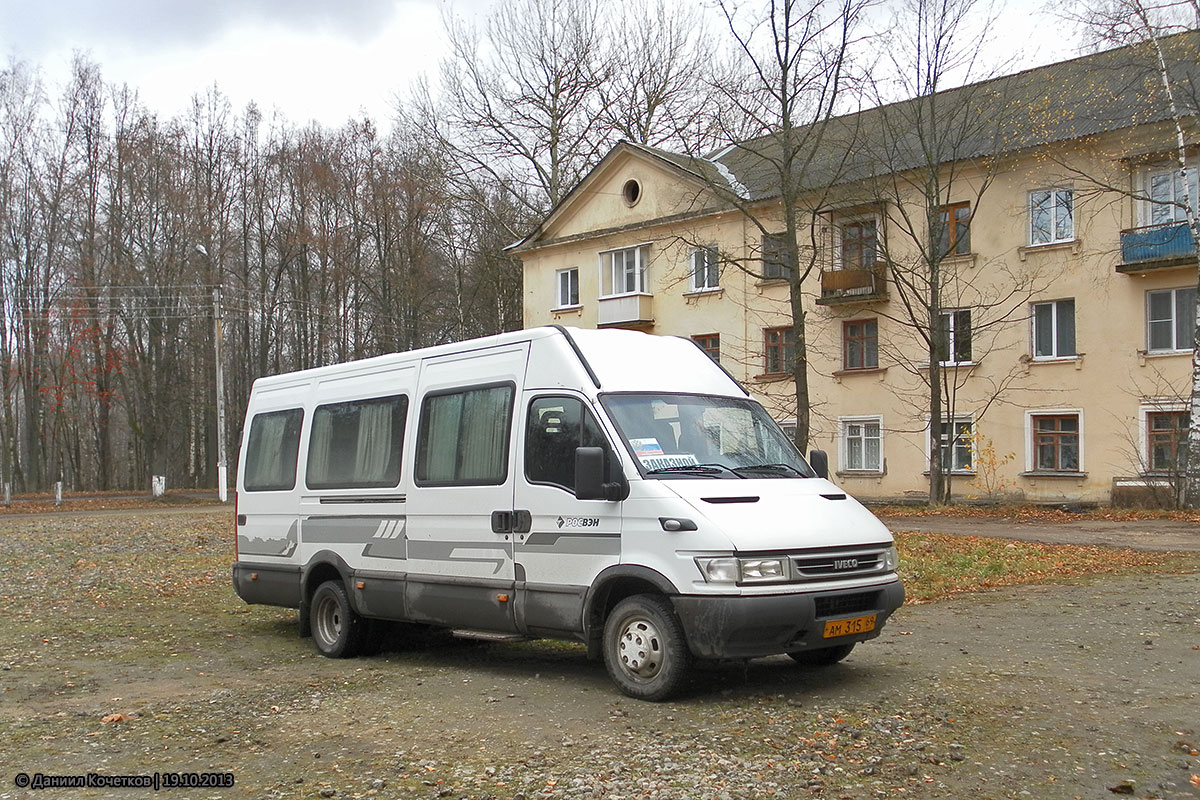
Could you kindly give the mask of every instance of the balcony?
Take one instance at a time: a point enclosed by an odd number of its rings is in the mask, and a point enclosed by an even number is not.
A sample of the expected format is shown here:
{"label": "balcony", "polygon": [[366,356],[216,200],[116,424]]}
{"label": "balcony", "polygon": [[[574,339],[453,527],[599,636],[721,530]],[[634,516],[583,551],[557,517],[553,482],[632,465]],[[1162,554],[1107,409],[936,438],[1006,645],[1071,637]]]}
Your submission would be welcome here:
{"label": "balcony", "polygon": [[877,261],[872,269],[842,269],[822,270],[821,275],[821,295],[817,303],[823,305],[830,305],[886,299],[888,293],[886,275],[886,263]]}
{"label": "balcony", "polygon": [[648,294],[627,294],[598,298],[598,327],[630,327],[645,328],[653,325],[652,308],[652,296]]}
{"label": "balcony", "polygon": [[1148,226],[1122,231],[1120,235],[1122,262],[1116,266],[1117,272],[1128,274],[1143,273],[1156,270],[1196,266],[1196,247],[1190,230],[1186,222]]}

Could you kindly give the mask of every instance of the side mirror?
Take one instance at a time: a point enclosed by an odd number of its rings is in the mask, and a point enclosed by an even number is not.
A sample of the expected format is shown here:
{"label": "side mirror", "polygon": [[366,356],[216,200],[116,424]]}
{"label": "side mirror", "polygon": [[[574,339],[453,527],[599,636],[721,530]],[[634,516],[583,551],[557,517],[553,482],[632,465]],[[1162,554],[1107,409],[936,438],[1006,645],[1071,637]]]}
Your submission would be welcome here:
{"label": "side mirror", "polygon": [[627,499],[629,492],[629,485],[618,465],[610,462],[605,449],[601,447],[578,447],[575,452],[575,496],[581,500],[602,500],[617,501]]}
{"label": "side mirror", "polygon": [[811,450],[809,454],[809,462],[818,477],[825,479],[829,478],[828,458],[827,453],[822,450]]}

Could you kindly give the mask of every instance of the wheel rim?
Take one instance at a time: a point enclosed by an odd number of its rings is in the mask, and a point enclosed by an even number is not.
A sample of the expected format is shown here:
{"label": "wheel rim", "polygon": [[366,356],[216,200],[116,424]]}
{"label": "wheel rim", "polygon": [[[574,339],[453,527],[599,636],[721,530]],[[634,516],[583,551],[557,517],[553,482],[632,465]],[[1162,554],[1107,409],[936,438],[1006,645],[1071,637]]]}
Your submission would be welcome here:
{"label": "wheel rim", "polygon": [[314,611],[314,618],[316,622],[316,633],[323,645],[330,646],[336,643],[340,635],[342,627],[342,620],[340,610],[335,598],[328,596],[323,596]]}
{"label": "wheel rim", "polygon": [[644,618],[635,618],[628,621],[620,630],[617,646],[619,663],[624,672],[638,680],[651,680],[662,671],[667,659],[667,653],[664,646],[662,637],[653,622]]}

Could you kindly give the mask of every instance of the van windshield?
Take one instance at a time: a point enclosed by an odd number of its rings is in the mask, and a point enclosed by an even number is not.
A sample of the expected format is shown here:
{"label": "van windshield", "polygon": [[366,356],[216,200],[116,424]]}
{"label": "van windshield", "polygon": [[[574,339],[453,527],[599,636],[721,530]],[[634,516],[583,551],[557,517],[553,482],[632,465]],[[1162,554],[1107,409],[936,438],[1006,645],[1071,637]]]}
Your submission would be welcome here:
{"label": "van windshield", "polygon": [[808,478],[816,475],[783,431],[757,402],[747,399],[681,394],[610,394],[602,396],[601,401],[616,425],[643,475],[661,478]]}

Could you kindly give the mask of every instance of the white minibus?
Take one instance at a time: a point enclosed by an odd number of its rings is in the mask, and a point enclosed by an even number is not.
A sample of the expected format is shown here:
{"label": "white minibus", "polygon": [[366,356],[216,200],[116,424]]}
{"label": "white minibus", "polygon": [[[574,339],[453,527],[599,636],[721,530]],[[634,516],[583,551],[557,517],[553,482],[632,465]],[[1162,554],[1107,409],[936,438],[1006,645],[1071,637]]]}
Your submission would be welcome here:
{"label": "white minibus", "polygon": [[815,450],[807,461],[759,403],[690,340],[622,330],[580,330],[554,326],[258,379],[249,399],[237,475],[237,554],[232,579],[245,602],[299,608],[301,629],[325,656],[348,657],[372,648],[387,621],[427,624],[481,637],[553,637],[584,642],[626,695],[652,701],[679,691],[691,664],[700,659],[744,659],[786,653],[801,664],[828,665],[843,659],[857,643],[876,637],[904,597],[892,535],[870,512],[828,480],[825,454]]}

